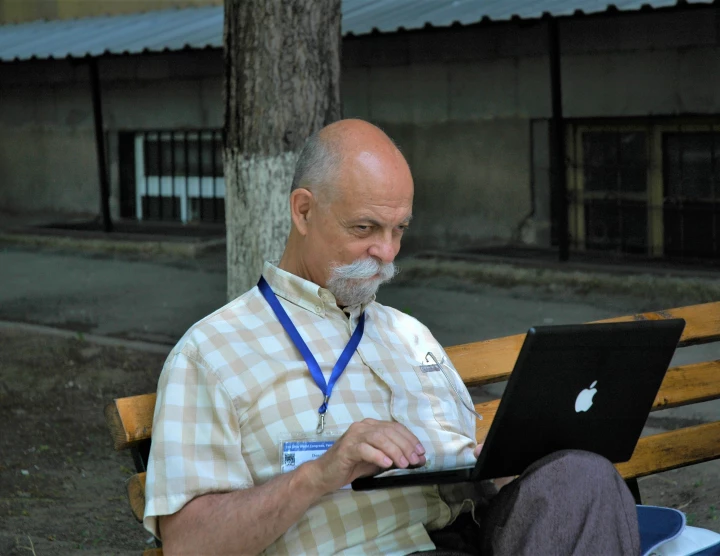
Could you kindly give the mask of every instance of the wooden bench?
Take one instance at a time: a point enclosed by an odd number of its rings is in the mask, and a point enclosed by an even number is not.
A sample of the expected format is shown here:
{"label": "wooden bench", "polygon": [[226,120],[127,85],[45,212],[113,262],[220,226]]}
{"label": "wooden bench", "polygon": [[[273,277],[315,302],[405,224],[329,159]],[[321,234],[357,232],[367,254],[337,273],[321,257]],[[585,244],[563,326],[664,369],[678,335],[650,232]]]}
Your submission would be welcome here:
{"label": "wooden bench", "polygon": [[[615,466],[626,480],[639,503],[640,497],[637,479],[647,475],[720,458],[720,420],[713,422],[684,428],[641,438],[630,461]],[[142,522],[145,503],[145,470],[151,439],[153,414],[156,397],[155,393],[116,399],[105,407],[105,416],[116,450],[131,449],[138,473],[128,480],[127,491],[132,511],[137,520]],[[523,334],[450,347],[446,351],[468,387],[479,386],[506,380],[511,372],[525,336]],[[720,359],[670,368],[653,405],[653,411],[686,405],[720,398]],[[684,318],[687,324],[678,347],[704,344],[720,340],[720,302],[716,302],[657,312],[640,314],[606,320],[600,322],[614,322]],[[485,418],[477,423],[477,441],[483,441],[497,409],[499,400],[476,404],[476,410]],[[145,551],[145,556],[162,554],[160,548]]]}

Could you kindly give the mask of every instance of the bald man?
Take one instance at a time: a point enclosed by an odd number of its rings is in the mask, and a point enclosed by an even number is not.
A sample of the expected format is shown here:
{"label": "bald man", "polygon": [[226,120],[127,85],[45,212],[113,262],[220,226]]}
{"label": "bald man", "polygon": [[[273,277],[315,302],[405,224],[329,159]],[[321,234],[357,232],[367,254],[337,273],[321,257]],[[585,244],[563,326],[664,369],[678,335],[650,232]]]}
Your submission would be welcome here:
{"label": "bald man", "polygon": [[[448,373],[424,372],[428,353],[441,362],[446,354],[428,330],[414,318],[374,301],[377,288],[395,275],[394,260],[412,216],[413,182],[407,163],[392,141],[380,129],[358,119],[335,122],[310,138],[299,158],[289,200],[292,225],[284,254],[277,265],[266,263],[257,286],[193,326],[172,351],[160,376],[146,491],[145,527],[163,541],[165,554],[347,553],[408,554],[446,548],[473,553],[541,553],[549,547],[568,552],[592,546],[604,554],[638,552],[632,499],[610,463],[587,454],[559,454],[540,464],[489,501],[496,491],[488,485],[463,485],[442,489],[430,486],[354,492],[346,486],[356,478],[388,470],[423,466],[431,470],[472,466],[478,453],[471,396],[448,361]],[[548,535],[561,524],[568,531],[552,539]],[[601,534],[586,531],[588,515]],[[615,493],[599,496],[610,484]],[[536,512],[522,513],[535,504]]]}

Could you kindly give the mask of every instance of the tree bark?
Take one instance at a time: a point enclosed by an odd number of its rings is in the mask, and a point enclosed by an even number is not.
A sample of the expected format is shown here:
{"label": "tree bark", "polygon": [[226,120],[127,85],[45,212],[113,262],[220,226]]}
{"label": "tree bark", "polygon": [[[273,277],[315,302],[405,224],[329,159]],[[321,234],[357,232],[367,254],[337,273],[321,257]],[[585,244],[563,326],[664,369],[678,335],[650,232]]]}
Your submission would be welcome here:
{"label": "tree bark", "polygon": [[339,85],[340,71],[341,0],[225,0],[224,44],[225,48],[225,141],[224,145],[225,197],[227,234],[228,295],[231,299],[256,285],[264,260],[280,259],[290,227],[288,198],[297,157],[308,135],[340,118],[341,110]]}

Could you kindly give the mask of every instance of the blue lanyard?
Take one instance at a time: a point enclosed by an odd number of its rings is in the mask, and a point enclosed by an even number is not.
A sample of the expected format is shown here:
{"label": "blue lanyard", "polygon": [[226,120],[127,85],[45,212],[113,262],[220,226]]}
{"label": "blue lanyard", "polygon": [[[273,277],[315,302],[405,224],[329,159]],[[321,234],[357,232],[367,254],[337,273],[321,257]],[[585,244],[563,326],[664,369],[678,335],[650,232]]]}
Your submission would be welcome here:
{"label": "blue lanyard", "polygon": [[324,421],[333,387],[344,371],[358,346],[363,335],[365,318],[364,312],[360,314],[358,324],[349,341],[335,365],[332,371],[329,382],[326,383],[324,376],[316,360],[304,341],[287,313],[282,306],[271,288],[265,279],[261,277],[258,283],[258,288],[268,303],[295,346],[303,357],[316,384],[321,391],[324,397],[323,403],[318,410],[319,418],[316,434],[322,434],[324,427]]}

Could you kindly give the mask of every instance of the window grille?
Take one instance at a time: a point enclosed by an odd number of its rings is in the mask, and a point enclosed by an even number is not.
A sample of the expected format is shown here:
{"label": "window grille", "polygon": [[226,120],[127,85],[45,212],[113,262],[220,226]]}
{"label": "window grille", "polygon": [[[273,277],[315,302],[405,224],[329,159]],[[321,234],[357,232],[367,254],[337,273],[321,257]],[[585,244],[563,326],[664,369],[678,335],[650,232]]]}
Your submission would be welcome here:
{"label": "window grille", "polygon": [[136,188],[136,216],[138,220],[152,220],[190,222],[224,222],[224,208],[225,186],[223,174],[223,155],[222,132],[218,130],[200,131],[147,132],[136,135],[135,144]]}
{"label": "window grille", "polygon": [[571,244],[574,250],[600,251],[635,254],[674,259],[720,259],[720,127],[712,123],[630,123],[612,124],[570,124],[568,131],[568,185]]}

